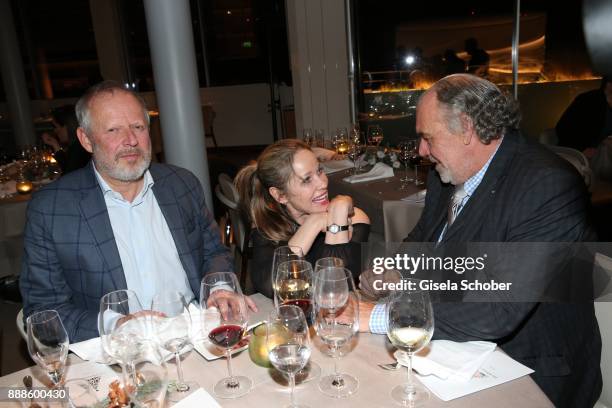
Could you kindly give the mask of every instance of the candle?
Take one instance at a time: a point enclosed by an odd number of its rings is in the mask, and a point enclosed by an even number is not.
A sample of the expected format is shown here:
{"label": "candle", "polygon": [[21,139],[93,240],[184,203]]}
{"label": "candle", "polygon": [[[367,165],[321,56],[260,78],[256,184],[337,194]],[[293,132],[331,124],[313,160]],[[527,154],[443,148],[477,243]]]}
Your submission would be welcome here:
{"label": "candle", "polygon": [[16,183],[16,189],[18,193],[23,194],[28,194],[32,191],[33,187],[33,184],[29,181],[25,180],[21,180]]}
{"label": "candle", "polygon": [[276,345],[283,343],[286,340],[282,329],[275,325],[271,326],[273,332],[268,338],[266,324],[262,324],[254,329],[249,342],[249,354],[253,362],[258,365],[264,367],[272,367],[269,361],[268,354],[268,350]]}

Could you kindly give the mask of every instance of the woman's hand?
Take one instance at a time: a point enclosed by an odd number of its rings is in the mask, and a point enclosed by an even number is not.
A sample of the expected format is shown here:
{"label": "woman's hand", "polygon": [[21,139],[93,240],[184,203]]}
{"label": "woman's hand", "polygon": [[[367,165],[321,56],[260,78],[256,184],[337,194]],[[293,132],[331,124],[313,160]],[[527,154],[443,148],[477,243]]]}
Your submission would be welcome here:
{"label": "woman's hand", "polygon": [[354,215],[353,201],[351,196],[340,195],[333,198],[330,203],[327,211],[329,224],[334,223],[340,225],[348,225],[348,219]]}
{"label": "woman's hand", "polygon": [[312,226],[318,231],[326,232],[327,223],[327,211],[322,213],[315,213],[307,215],[302,225]]}

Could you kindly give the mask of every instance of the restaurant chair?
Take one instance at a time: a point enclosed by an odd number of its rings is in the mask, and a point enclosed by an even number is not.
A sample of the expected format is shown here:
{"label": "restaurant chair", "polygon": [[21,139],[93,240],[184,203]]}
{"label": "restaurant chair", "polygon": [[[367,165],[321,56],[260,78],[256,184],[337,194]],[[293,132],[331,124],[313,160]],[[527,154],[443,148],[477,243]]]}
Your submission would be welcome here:
{"label": "restaurant chair", "polygon": [[19,333],[23,339],[27,342],[27,333],[26,333],[24,321],[23,316],[23,309],[20,309],[16,317],[16,325]]}
{"label": "restaurant chair", "polygon": [[589,165],[589,161],[583,153],[575,149],[569,147],[549,145],[550,146],[546,146],[558,155],[572,164],[584,178],[585,184],[589,187],[591,183],[592,173],[591,169]]}
{"label": "restaurant chair", "polygon": [[221,173],[218,179],[219,184],[215,187],[215,194],[228,211],[233,234],[235,251],[240,257],[240,283],[242,288],[245,289],[246,285],[251,283],[247,280],[248,271],[248,261],[250,258],[250,224],[244,220],[238,205],[239,199],[239,195],[231,179],[226,173]]}
{"label": "restaurant chair", "polygon": [[216,114],[212,106],[213,105],[202,105],[201,109],[202,109],[203,120],[204,122],[205,138],[211,138],[213,147],[218,147],[214,131],[214,127],[213,125],[215,117],[216,119]]}
{"label": "restaurant chair", "polygon": [[412,230],[420,218],[424,205],[423,203],[412,203],[398,200],[396,201],[383,201],[383,210],[384,236],[385,242],[402,242]]}

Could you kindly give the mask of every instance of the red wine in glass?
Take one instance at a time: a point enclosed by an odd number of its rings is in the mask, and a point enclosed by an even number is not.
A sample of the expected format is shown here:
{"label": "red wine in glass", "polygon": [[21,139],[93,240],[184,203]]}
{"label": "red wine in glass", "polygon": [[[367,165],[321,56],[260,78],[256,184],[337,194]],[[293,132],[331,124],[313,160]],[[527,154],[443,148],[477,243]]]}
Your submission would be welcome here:
{"label": "red wine in glass", "polygon": [[299,307],[303,311],[305,316],[306,316],[307,320],[310,320],[310,318],[312,311],[312,301],[309,299],[292,299],[294,300],[290,300],[283,302],[283,305],[294,305]]}
{"label": "red wine in glass", "polygon": [[210,331],[209,336],[208,335],[210,341],[217,346],[228,349],[236,345],[242,339],[244,332],[244,327],[237,325],[222,325]]}

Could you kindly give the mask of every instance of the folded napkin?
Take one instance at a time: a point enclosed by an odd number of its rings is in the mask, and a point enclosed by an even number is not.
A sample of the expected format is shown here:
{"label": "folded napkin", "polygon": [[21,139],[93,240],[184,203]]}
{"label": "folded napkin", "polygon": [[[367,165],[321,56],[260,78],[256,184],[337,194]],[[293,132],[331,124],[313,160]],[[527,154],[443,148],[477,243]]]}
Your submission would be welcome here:
{"label": "folded napkin", "polygon": [[[442,379],[447,379],[469,381],[496,348],[496,344],[491,342],[479,341],[473,341],[460,343],[446,340],[435,340],[430,342],[429,346],[413,356],[413,369],[422,375],[434,375]],[[408,357],[406,353],[397,350],[394,355],[400,364],[406,366],[408,365]]]}
{"label": "folded napkin", "polygon": [[221,408],[221,405],[207,392],[202,388],[200,388],[194,392],[181,400],[177,403],[172,406],[178,408],[199,408],[203,407],[214,408]]}
{"label": "folded napkin", "polygon": [[87,361],[91,361],[102,364],[108,364],[112,363],[112,359],[108,356],[106,354],[103,350],[100,337],[96,337],[91,339],[76,343],[71,343],[69,346],[69,350],[76,354],[80,359]]}
{"label": "folded napkin", "polygon": [[422,203],[426,200],[425,199],[427,191],[428,190],[424,189],[420,191],[418,191],[418,192],[406,197],[402,198],[401,201],[404,201],[414,203]]}
{"label": "folded napkin", "polygon": [[365,173],[355,175],[344,178],[343,181],[350,183],[357,183],[371,181],[384,178],[393,177],[394,173],[392,167],[380,162],[375,164],[373,168],[369,171]]}
{"label": "folded napkin", "polygon": [[354,167],[353,161],[346,159],[343,160],[332,160],[326,161],[321,163],[323,170],[326,174],[331,174],[340,171],[352,168]]}

